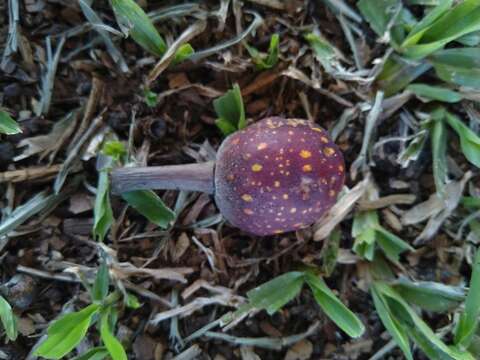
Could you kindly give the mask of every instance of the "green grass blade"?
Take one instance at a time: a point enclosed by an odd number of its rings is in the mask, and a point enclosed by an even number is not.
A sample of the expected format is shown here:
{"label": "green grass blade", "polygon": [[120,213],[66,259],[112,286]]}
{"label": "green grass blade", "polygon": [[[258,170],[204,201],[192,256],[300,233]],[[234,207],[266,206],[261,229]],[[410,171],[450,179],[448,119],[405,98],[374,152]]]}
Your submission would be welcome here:
{"label": "green grass blade", "polygon": [[476,134],[468,127],[456,116],[446,111],[446,120],[449,125],[453,128],[459,137],[462,151],[465,156],[470,163],[480,168],[480,137]]}
{"label": "green grass blade", "polygon": [[417,43],[424,34],[432,25],[432,24],[442,16],[445,15],[452,5],[452,0],[441,0],[437,6],[433,9],[421,20],[414,26],[404,41],[402,45],[403,46],[413,45]]}
{"label": "green grass blade", "polygon": [[374,256],[375,243],[376,237],[376,228],[379,227],[378,216],[375,211],[367,211],[355,214],[352,229],[352,236],[355,240],[353,247],[353,251],[367,260],[372,261]]}
{"label": "green grass blade", "polygon": [[409,338],[406,329],[402,327],[400,323],[393,317],[386,301],[378,289],[376,284],[374,284],[371,289],[371,292],[377,314],[385,327],[404,354],[407,360],[413,360],[413,356],[411,352]]}
{"label": "green grass blade", "polygon": [[0,319],[7,335],[8,339],[13,341],[16,340],[18,334],[17,327],[17,321],[12,309],[9,303],[0,295]]}
{"label": "green grass blade", "polygon": [[250,290],[247,294],[251,306],[258,309],[265,309],[270,316],[297,296],[301,290],[304,282],[304,276],[303,272],[288,272],[277,277],[265,283],[254,289]]}
{"label": "green grass blade", "polygon": [[415,84],[408,85],[406,89],[413,92],[416,96],[422,99],[434,100],[449,103],[454,103],[458,102],[462,100],[462,95],[454,91],[444,87],[438,86],[432,86],[427,84],[415,83]]}
{"label": "green grass blade", "polygon": [[108,350],[104,347],[96,347],[91,349],[90,349],[83,353],[83,354],[79,355],[72,359],[73,360],[103,360],[109,355]]}
{"label": "green grass blade", "polygon": [[480,30],[480,4],[478,0],[465,0],[454,7],[450,10],[445,12],[433,22],[429,24],[429,27],[420,31],[409,37],[402,45],[400,51],[406,56],[413,59],[420,59],[442,48],[447,44],[464,35]]}
{"label": "green grass blade", "polygon": [[122,198],[137,211],[144,216],[151,222],[165,229],[169,227],[176,216],[174,212],[166,206],[160,197],[154,192],[150,190],[138,190],[120,194]]}
{"label": "green grass blade", "polygon": [[443,119],[435,119],[432,125],[431,134],[432,151],[433,161],[432,165],[434,178],[436,189],[438,194],[444,194],[446,183],[448,182],[447,151],[447,133]]}
{"label": "green grass blade", "polygon": [[471,87],[476,89],[480,89],[480,48],[476,47],[477,48],[454,48],[438,51],[429,56],[429,61],[433,66],[438,77],[444,81],[454,84],[467,87]]}
{"label": "green grass blade", "polygon": [[383,251],[388,258],[395,262],[399,262],[399,255],[406,251],[414,251],[415,249],[403,240],[397,236],[383,228],[384,227],[379,226],[376,230],[376,240],[379,246]]}
{"label": "green grass blade", "polygon": [[100,331],[101,338],[110,355],[113,360],[128,360],[125,350],[122,345],[119,341],[112,333],[110,328],[110,324],[109,317],[110,311],[106,311],[106,312],[102,314],[101,318]]}
{"label": "green grass blade", "polygon": [[47,330],[48,338],[35,350],[34,354],[49,359],[60,359],[74,349],[85,336],[87,331],[90,326],[92,318],[100,309],[100,305],[96,304],[92,304],[79,311],[67,314],[55,321]]}
{"label": "green grass blade", "polygon": [[394,317],[406,328],[409,335],[429,358],[443,360],[468,360],[473,359],[469,353],[454,349],[446,345],[433,331],[418,315],[404,299],[391,287],[384,284],[381,287],[381,292],[387,303]]}
{"label": "green grass blade", "polygon": [[311,289],[318,304],[329,318],[341,329],[351,337],[358,338],[364,333],[365,329],[364,325],[357,316],[342,303],[328,287],[322,278],[310,272],[305,272],[305,278],[308,284]]}
{"label": "green grass blade", "polygon": [[455,330],[455,343],[463,348],[467,348],[471,342],[475,332],[478,328],[480,312],[480,250],[477,250],[474,263],[473,265],[470,286],[465,303],[465,309],[461,316],[458,324]]}
{"label": "green grass blade", "polygon": [[431,65],[425,62],[414,64],[407,62],[400,58],[396,60],[391,59],[387,60],[382,71],[378,76],[376,81],[379,87],[385,92],[385,96],[388,97],[394,95],[405,88],[413,81],[422,75],[430,69]]}
{"label": "green grass blade", "polygon": [[361,0],[357,2],[357,6],[364,19],[368,22],[370,26],[375,32],[378,36],[382,37],[385,33],[388,25],[393,15],[391,9],[398,5],[398,0]]}
{"label": "green grass blade", "polygon": [[392,286],[405,300],[419,306],[423,309],[436,312],[445,312],[454,308],[465,299],[465,292],[463,288],[459,287],[451,286],[436,282],[420,281],[412,281],[406,278],[402,278],[394,283]]}
{"label": "green grass blade", "polygon": [[100,241],[103,241],[113,222],[113,212],[111,206],[109,190],[109,176],[107,170],[101,170],[99,175],[95,202],[94,209],[94,222],[93,233],[94,237]]}
{"label": "green grass blade", "polygon": [[127,30],[132,39],[146,50],[155,55],[161,56],[165,53],[167,46],[165,42],[158,32],[148,16],[136,2],[132,0],[109,0],[114,11],[119,26],[125,30]]}
{"label": "green grass blade", "polygon": [[255,48],[251,46],[244,42],[245,47],[249,53],[252,58],[253,63],[256,65],[257,69],[262,70],[269,69],[273,67],[277,64],[278,60],[279,50],[279,34],[275,34],[271,36],[268,52],[266,55],[262,54]]}
{"label": "green grass blade", "polygon": [[21,128],[20,127],[16,121],[5,111],[4,110],[0,110],[0,134],[12,135],[17,134],[22,132]]}
{"label": "green grass blade", "polygon": [[108,293],[110,280],[109,277],[109,271],[105,261],[103,261],[98,270],[95,279],[92,289],[92,299],[95,301],[103,301]]}

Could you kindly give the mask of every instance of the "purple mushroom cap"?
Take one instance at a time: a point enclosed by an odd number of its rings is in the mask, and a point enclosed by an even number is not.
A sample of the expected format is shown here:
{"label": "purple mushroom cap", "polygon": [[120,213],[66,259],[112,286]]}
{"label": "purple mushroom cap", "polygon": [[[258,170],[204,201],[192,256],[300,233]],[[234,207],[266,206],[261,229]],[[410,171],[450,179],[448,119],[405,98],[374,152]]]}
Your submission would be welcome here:
{"label": "purple mushroom cap", "polygon": [[314,223],[336,202],[336,198],[344,183],[345,171],[343,156],[324,129],[310,121],[298,119],[284,119],[280,117],[269,117],[227,137],[218,150],[215,171],[215,201],[221,212],[228,221],[240,229],[256,235],[271,235],[296,230]]}

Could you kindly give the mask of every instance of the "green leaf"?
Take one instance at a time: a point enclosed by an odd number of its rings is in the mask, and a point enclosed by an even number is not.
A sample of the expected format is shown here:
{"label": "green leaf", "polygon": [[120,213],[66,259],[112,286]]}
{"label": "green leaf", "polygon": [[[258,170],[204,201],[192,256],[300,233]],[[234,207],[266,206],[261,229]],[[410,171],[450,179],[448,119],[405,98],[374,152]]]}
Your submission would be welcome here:
{"label": "green leaf", "polygon": [[95,238],[102,242],[103,241],[113,222],[113,212],[111,206],[109,191],[109,178],[107,170],[101,170],[99,174],[96,197],[95,201],[94,210],[94,221],[93,234]]}
{"label": "green leaf", "polygon": [[420,59],[442,48],[450,42],[466,34],[480,30],[480,3],[476,0],[465,0],[446,12],[449,3],[444,1],[433,11],[433,21],[426,21],[426,25],[419,29],[413,29],[416,31],[411,35],[407,36],[401,47],[401,52],[408,57],[414,59]]}
{"label": "green leaf", "polygon": [[462,95],[454,91],[444,87],[437,86],[433,86],[425,84],[418,83],[416,84],[412,84],[407,87],[407,90],[412,91],[417,97],[426,99],[433,100],[450,103],[454,103],[458,102],[462,100]]}
{"label": "green leaf", "polygon": [[20,127],[16,121],[5,111],[4,110],[0,110],[0,134],[14,135],[15,134],[21,133],[22,131]]}
{"label": "green leaf", "polygon": [[461,148],[463,153],[469,162],[477,167],[480,167],[480,137],[476,134],[468,127],[456,116],[446,111],[446,120],[449,125],[455,130],[460,139]]}
{"label": "green leaf", "polygon": [[279,48],[279,34],[273,34],[270,41],[268,52],[266,55],[262,54],[255,48],[245,43],[244,44],[247,50],[252,58],[253,63],[256,65],[257,69],[262,70],[269,69],[273,67],[277,64],[278,60]]}
{"label": "green leaf", "polygon": [[126,302],[126,306],[133,309],[137,309],[141,307],[141,304],[136,296],[132,294],[127,294]]}
{"label": "green leaf", "polygon": [[383,324],[392,337],[396,343],[400,348],[408,360],[413,360],[413,358],[410,347],[410,343],[408,337],[406,329],[402,327],[400,323],[395,319],[391,313],[387,303],[381,293],[374,284],[371,288],[371,292],[377,314],[378,314]]}
{"label": "green leaf", "polygon": [[378,226],[376,230],[376,240],[378,244],[385,254],[389,259],[395,262],[399,262],[399,255],[405,251],[414,251],[415,249],[403,240],[387,230],[380,226]]}
{"label": "green leaf", "polygon": [[7,337],[12,341],[16,340],[18,334],[17,327],[17,321],[12,309],[9,303],[0,295],[0,319],[5,330]]}
{"label": "green leaf", "polygon": [[90,349],[83,353],[83,354],[79,355],[72,359],[73,360],[102,360],[106,358],[109,354],[107,349],[104,347],[97,347]]}
{"label": "green leaf", "polygon": [[142,47],[154,55],[161,56],[165,53],[167,46],[150,19],[140,6],[133,0],[109,0],[113,9],[118,23],[124,32],[128,32],[131,37]]}
{"label": "green leaf", "polygon": [[192,55],[195,53],[194,49],[190,44],[186,43],[186,44],[181,45],[177,51],[176,52],[172,61],[172,65],[175,65],[180,63],[187,59]]}
{"label": "green leaf", "polygon": [[102,314],[101,319],[100,332],[101,338],[110,355],[113,360],[128,360],[126,353],[122,345],[116,337],[112,333],[110,327],[109,316],[110,312],[108,310]]}
{"label": "green leaf", "polygon": [[110,280],[109,277],[109,270],[107,266],[105,261],[103,261],[98,270],[92,290],[92,299],[95,301],[103,301],[108,293]]}
{"label": "green leaf", "polygon": [[376,229],[379,225],[377,212],[373,211],[367,211],[365,212],[360,212],[355,214],[352,229],[352,236],[355,240],[353,247],[353,251],[359,255],[372,262],[374,255],[376,233]]}
{"label": "green leaf", "polygon": [[364,333],[365,327],[358,317],[343,304],[328,287],[322,278],[310,272],[305,272],[305,279],[312,291],[315,299],[327,316],[341,329],[351,337],[359,337]]}
{"label": "green leaf", "polygon": [[226,92],[226,94],[213,101],[214,108],[217,114],[218,118],[216,122],[217,125],[225,135],[229,135],[239,129],[243,129],[246,125],[245,112],[241,92],[238,84],[235,84],[232,89]]}
{"label": "green leaf", "polygon": [[432,133],[431,137],[433,161],[432,165],[434,178],[436,189],[439,194],[444,194],[446,183],[448,182],[447,151],[447,133],[443,119],[438,119],[433,121],[432,128]]}
{"label": "green leaf", "polygon": [[471,342],[473,336],[478,328],[480,312],[480,250],[477,250],[472,270],[472,274],[470,284],[470,288],[467,295],[465,303],[465,309],[461,316],[458,324],[455,330],[455,344],[465,348],[467,348]]}
{"label": "green leaf", "polygon": [[100,309],[100,305],[96,304],[92,304],[77,312],[70,313],[63,316],[54,322],[47,330],[48,338],[35,350],[34,354],[49,359],[60,359],[74,349],[85,336],[87,331],[90,326],[92,318]]}
{"label": "green leaf", "polygon": [[119,141],[108,141],[103,145],[102,152],[104,155],[112,157],[115,161],[119,160],[127,154],[127,152],[123,143]]}
{"label": "green leaf", "polygon": [[144,92],[144,100],[148,107],[153,107],[157,106],[158,102],[158,94],[150,90],[146,89]]}
{"label": "green leaf", "polygon": [[411,281],[405,278],[402,278],[393,284],[393,288],[408,302],[417,305],[426,310],[437,312],[447,312],[460,304],[465,298],[465,291],[459,287],[450,286],[435,282],[419,281]]}
{"label": "green leaf", "polygon": [[122,197],[131,206],[151,222],[162,228],[168,228],[173,220],[175,219],[175,213],[167,207],[159,196],[154,192],[150,190],[138,190],[120,194]]}
{"label": "green leaf", "polygon": [[480,68],[478,65],[478,60],[480,57],[480,48],[476,47],[477,48],[452,48],[435,52],[434,54],[430,55],[429,60],[434,67],[435,70],[438,77],[444,81],[462,86],[480,89]]}
{"label": "green leaf", "polygon": [[247,294],[251,306],[260,309],[265,309],[269,315],[271,315],[297,296],[301,290],[304,282],[304,276],[303,272],[289,272],[281,275],[265,283],[254,289],[250,290]]}

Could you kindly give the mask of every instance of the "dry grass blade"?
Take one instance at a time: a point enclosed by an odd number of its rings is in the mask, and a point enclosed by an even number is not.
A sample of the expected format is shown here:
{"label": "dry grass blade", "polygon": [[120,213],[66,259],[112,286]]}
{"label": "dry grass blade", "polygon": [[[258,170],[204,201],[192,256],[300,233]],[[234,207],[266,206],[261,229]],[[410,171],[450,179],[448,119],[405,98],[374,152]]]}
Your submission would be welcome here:
{"label": "dry grass blade", "polygon": [[285,8],[285,3],[279,0],[248,0],[249,2],[256,3],[256,4],[272,8],[278,10],[284,10]]}
{"label": "dry grass blade", "polygon": [[187,28],[175,41],[168,49],[164,54],[160,60],[155,66],[149,74],[146,83],[148,88],[162,73],[169,65],[174,59],[175,55],[182,45],[187,43],[196,36],[200,34],[205,30],[206,26],[206,20],[198,20]]}
{"label": "dry grass blade", "polygon": [[17,52],[18,45],[19,39],[19,34],[18,30],[20,21],[20,6],[18,0],[9,0],[8,3],[9,12],[8,13],[9,19],[8,36],[3,55],[1,66],[2,70],[6,71],[11,55]]}
{"label": "dry grass blade", "polygon": [[157,269],[139,268],[129,263],[119,263],[114,265],[114,270],[120,279],[127,278],[133,276],[147,276],[152,277],[156,279],[162,279],[183,282],[181,283],[186,283],[187,281],[184,275],[191,274],[194,270],[191,268],[167,268]]}
{"label": "dry grass blade", "polygon": [[358,156],[351,166],[350,171],[352,180],[355,180],[358,172],[358,170],[366,171],[368,168],[368,159],[369,151],[371,144],[371,139],[378,119],[381,113],[382,109],[383,96],[385,95],[380,91],[376,93],[376,94],[374,103],[366,119],[365,123],[365,127],[362,144],[362,147]]}
{"label": "dry grass blade", "polygon": [[224,341],[239,345],[252,346],[268,349],[280,350],[284,347],[293,345],[299,341],[306,338],[314,333],[319,328],[320,324],[319,322],[315,322],[303,333],[286,337],[276,338],[265,337],[261,338],[254,338],[238,337],[222,333],[214,332],[207,331],[204,335],[207,337]]}
{"label": "dry grass blade", "polygon": [[419,204],[408,211],[403,216],[401,221],[405,224],[411,224],[418,223],[427,219],[428,217],[428,221],[425,227],[415,240],[414,245],[420,245],[432,239],[436,235],[444,221],[449,217],[457,207],[461,199],[466,183],[472,178],[473,174],[469,171],[463,177],[460,181],[453,181],[446,185],[444,195],[436,193],[432,195],[426,202]]}
{"label": "dry grass blade", "polygon": [[416,200],[416,196],[412,194],[394,194],[396,195],[391,195],[383,197],[373,200],[360,200],[358,204],[358,208],[360,211],[373,210],[388,207],[392,205],[405,204],[411,204]]}
{"label": "dry grass blade", "polygon": [[85,133],[78,139],[78,141],[71,150],[64,163],[55,181],[54,190],[57,194],[60,191],[64,184],[64,183],[74,164],[74,162],[81,154],[81,150],[84,145],[91,136],[100,128],[103,123],[103,113],[107,110],[105,109],[92,123]]}
{"label": "dry grass blade", "polygon": [[0,174],[0,183],[6,182],[10,182],[15,183],[32,180],[31,181],[50,177],[53,175],[57,174],[60,169],[61,165],[54,165],[50,166],[44,166],[32,167],[24,169],[14,170],[2,172]]}
{"label": "dry grass blade", "polygon": [[129,69],[127,64],[121,52],[119,51],[110,37],[109,31],[105,30],[106,26],[101,19],[90,6],[89,3],[84,0],[78,0],[81,9],[83,13],[87,19],[92,25],[94,30],[99,34],[107,49],[111,57],[118,66],[122,72],[127,73]]}
{"label": "dry grass blade", "polygon": [[339,199],[339,201],[329,210],[327,214],[318,221],[314,226],[314,235],[313,237],[315,241],[319,241],[328,237],[333,230],[348,214],[353,208],[356,202],[364,195],[371,183],[369,176],[359,183]]}
{"label": "dry grass blade", "polygon": [[55,78],[58,65],[60,59],[60,55],[66,40],[64,36],[60,38],[54,55],[52,52],[51,38],[49,35],[46,39],[47,55],[46,71],[42,77],[42,81],[41,96],[39,103],[35,110],[37,116],[48,113],[50,108],[51,99],[53,94]]}
{"label": "dry grass blade", "polygon": [[150,321],[151,324],[156,326],[161,322],[176,316],[184,317],[188,316],[197,311],[203,308],[214,304],[223,306],[234,307],[239,303],[237,298],[234,296],[228,294],[226,295],[219,295],[208,298],[204,297],[199,297],[187,304],[164,312],[156,314]]}
{"label": "dry grass blade", "polygon": [[195,53],[189,57],[189,61],[197,62],[209,56],[216,54],[220,51],[239,43],[243,40],[252,32],[259,26],[260,26],[263,21],[262,17],[256,12],[247,12],[255,16],[252,22],[247,29],[245,29],[242,33],[235,37],[225,42],[212,47],[207,49],[201,50]]}
{"label": "dry grass blade", "polygon": [[40,160],[51,153],[53,160],[53,156],[63,144],[66,137],[70,136],[75,129],[78,110],[69,113],[63,118],[56,122],[49,134],[45,135],[41,135],[23,139],[17,145],[18,148],[26,147],[22,153],[13,158],[15,162],[23,160],[35,154],[40,154]]}
{"label": "dry grass blade", "polygon": [[196,344],[189,348],[173,358],[170,360],[193,360],[198,359],[198,358],[202,353],[202,351],[200,347]]}

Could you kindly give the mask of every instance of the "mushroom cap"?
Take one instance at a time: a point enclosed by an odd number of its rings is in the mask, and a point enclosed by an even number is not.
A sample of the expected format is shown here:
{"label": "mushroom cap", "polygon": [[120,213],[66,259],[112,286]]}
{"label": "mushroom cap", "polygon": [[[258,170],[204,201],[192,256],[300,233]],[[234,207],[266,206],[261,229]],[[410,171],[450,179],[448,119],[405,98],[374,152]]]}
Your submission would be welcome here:
{"label": "mushroom cap", "polygon": [[314,223],[336,202],[336,198],[344,183],[345,171],[343,156],[324,129],[310,121],[298,119],[286,119],[279,117],[269,117],[227,137],[218,150],[215,171],[215,201],[222,214],[230,223],[247,232],[258,235],[271,235],[296,230]]}

